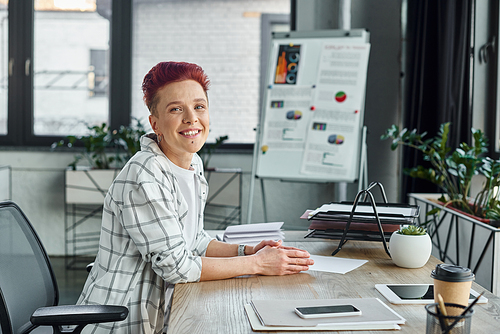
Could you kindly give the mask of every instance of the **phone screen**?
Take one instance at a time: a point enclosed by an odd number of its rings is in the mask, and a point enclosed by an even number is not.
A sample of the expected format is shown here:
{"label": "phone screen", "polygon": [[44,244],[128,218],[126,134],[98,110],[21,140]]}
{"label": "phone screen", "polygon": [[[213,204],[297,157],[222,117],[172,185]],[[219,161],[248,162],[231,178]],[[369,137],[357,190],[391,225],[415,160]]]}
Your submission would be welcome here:
{"label": "phone screen", "polygon": [[[426,300],[434,300],[434,296],[433,285],[387,285],[387,287],[395,293],[400,299],[405,300],[425,299]],[[470,299],[474,299],[474,296],[470,295]]]}
{"label": "phone screen", "polygon": [[299,307],[296,309],[302,313],[302,314],[306,315],[323,314],[340,313],[359,312],[359,309],[358,309],[352,305],[331,305],[329,306],[307,307]]}

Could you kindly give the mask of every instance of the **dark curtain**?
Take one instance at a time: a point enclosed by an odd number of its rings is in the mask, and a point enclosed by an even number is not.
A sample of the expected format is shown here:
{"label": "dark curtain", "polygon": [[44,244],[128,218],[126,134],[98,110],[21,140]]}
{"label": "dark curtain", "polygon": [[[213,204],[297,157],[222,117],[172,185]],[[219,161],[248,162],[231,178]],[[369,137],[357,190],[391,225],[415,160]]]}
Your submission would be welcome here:
{"label": "dark curtain", "polygon": [[[419,133],[427,131],[427,137],[432,137],[437,134],[440,124],[446,122],[451,122],[450,135],[448,145],[453,148],[457,147],[461,141],[470,143],[471,113],[471,87],[469,82],[472,75],[470,67],[471,47],[470,49],[471,21],[474,0],[408,0],[407,27],[407,67],[405,72],[406,102],[404,111],[405,127],[409,129],[417,129]],[[411,178],[405,175],[403,179],[403,200],[406,201],[406,194],[413,192],[437,192],[438,188],[429,182],[418,179]],[[408,168],[427,164],[423,160],[421,154],[414,150],[405,148],[403,154],[403,167]]]}

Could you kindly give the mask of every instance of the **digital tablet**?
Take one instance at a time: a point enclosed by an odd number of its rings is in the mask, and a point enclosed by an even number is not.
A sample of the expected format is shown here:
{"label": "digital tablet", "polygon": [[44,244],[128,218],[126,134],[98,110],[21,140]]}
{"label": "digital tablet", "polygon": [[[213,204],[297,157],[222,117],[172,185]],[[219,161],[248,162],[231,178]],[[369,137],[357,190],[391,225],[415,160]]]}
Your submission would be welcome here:
{"label": "digital tablet", "polygon": [[[388,301],[394,304],[427,304],[434,303],[434,295],[433,284],[376,284],[375,287]],[[470,298],[469,302],[471,302],[480,294],[472,289],[471,289]],[[481,296],[477,303],[487,303],[487,297]]]}

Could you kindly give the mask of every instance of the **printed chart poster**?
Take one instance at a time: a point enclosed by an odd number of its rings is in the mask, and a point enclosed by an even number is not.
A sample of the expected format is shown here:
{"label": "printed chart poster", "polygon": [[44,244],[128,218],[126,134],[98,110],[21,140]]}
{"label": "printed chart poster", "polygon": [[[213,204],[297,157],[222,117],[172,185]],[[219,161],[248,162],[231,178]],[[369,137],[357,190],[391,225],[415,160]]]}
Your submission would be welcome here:
{"label": "printed chart poster", "polygon": [[315,117],[311,122],[308,131],[306,146],[304,152],[302,168],[301,172],[307,174],[315,174],[336,175],[346,177],[350,177],[352,172],[356,170],[353,165],[353,156],[358,153],[359,138],[358,134],[353,125],[339,123],[337,118],[345,116],[341,111],[323,110],[318,110],[319,113],[331,115],[333,117]]}
{"label": "printed chart poster", "polygon": [[309,110],[312,91],[311,86],[288,86],[286,87],[274,86],[268,90],[268,104],[266,107],[266,116],[261,149],[261,153],[264,154],[269,150],[277,149],[286,151],[291,150],[301,150],[303,149],[310,117],[310,110]]}
{"label": "printed chart poster", "polygon": [[351,45],[333,44],[324,44],[321,54],[318,75],[318,82],[316,86],[312,103],[316,110],[311,116],[307,131],[305,148],[302,161],[301,174],[336,175],[351,179],[355,178],[358,167],[360,140],[362,124],[362,110],[364,102],[369,50],[370,44],[355,44]]}
{"label": "printed chart poster", "polygon": [[301,55],[300,51],[301,45],[295,45],[291,44],[289,45],[280,45],[279,47],[276,66],[274,81],[275,84],[282,84],[295,85],[297,81],[299,69],[299,63]]}
{"label": "printed chart poster", "polygon": [[325,43],[322,48],[320,60],[314,99],[315,106],[331,106],[359,112],[363,106],[365,93],[370,44],[341,44]]}

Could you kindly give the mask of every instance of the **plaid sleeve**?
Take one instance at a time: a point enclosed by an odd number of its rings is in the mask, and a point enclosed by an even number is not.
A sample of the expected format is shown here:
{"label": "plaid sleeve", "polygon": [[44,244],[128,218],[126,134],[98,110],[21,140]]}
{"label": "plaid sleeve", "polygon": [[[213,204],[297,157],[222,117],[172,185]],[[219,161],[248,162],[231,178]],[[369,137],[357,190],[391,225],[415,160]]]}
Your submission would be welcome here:
{"label": "plaid sleeve", "polygon": [[121,181],[121,194],[123,202],[121,206],[121,216],[119,220],[136,245],[144,260],[152,263],[153,270],[166,281],[170,283],[177,283],[198,281],[201,274],[201,257],[192,255],[186,250],[180,218],[186,214],[188,208],[186,202],[181,200],[180,193],[173,183],[173,177],[168,171],[162,170],[155,159],[152,158],[141,163],[138,161],[130,165],[130,169],[123,180],[117,180],[115,184]]}
{"label": "plaid sleeve", "polygon": [[213,238],[203,229],[198,232],[196,240],[195,249],[196,254],[200,256],[205,256],[208,245],[214,238]]}

